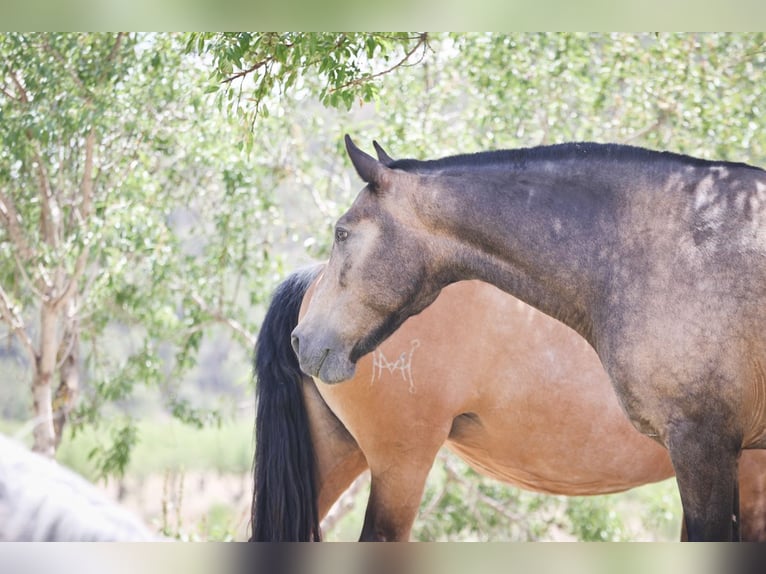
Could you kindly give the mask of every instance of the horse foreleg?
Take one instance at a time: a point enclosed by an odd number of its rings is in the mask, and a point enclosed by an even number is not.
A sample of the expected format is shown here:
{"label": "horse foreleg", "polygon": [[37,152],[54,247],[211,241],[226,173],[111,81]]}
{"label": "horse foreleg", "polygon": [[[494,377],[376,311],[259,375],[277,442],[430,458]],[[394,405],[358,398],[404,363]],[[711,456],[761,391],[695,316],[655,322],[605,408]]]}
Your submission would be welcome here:
{"label": "horse foreleg", "polygon": [[734,479],[734,492],[732,510],[733,534],[732,541],[741,541],[741,525],[740,504],[739,487],[738,480]]}
{"label": "horse foreleg", "polygon": [[736,440],[726,441],[712,429],[682,421],[670,430],[668,447],[676,475],[684,513],[684,531],[689,541],[730,541],[739,539],[738,508],[737,459],[739,454]]}
{"label": "horse foreleg", "polygon": [[360,541],[409,541],[410,532],[418,511],[427,475],[429,470],[423,468],[424,472],[410,473],[402,479],[389,480],[373,473],[371,479],[371,488]]}
{"label": "horse foreleg", "polygon": [[747,450],[742,453],[739,462],[740,523],[741,540],[755,542],[766,542],[766,450]]}
{"label": "horse foreleg", "polygon": [[409,541],[411,529],[418,512],[426,481],[440,444],[425,449],[409,449],[405,458],[394,459],[382,465],[380,461],[370,462],[371,480],[370,494],[360,541]]}
{"label": "horse foreleg", "polygon": [[304,398],[309,420],[316,464],[314,481],[317,486],[317,502],[319,519],[323,520],[333,505],[358,476],[368,467],[363,453],[356,441],[342,422],[331,410],[318,391],[314,382],[308,376],[304,381]]}
{"label": "horse foreleg", "polygon": [[[739,486],[735,482],[735,487],[732,513],[733,527],[733,535],[732,540],[741,540],[743,539],[741,535],[742,529],[741,525],[743,521],[741,509],[739,501]],[[686,523],[686,518],[684,514],[682,522],[680,539],[683,543],[689,541]],[[750,541],[761,541],[758,537],[754,537],[746,540]],[[744,526],[748,526],[747,521]]]}

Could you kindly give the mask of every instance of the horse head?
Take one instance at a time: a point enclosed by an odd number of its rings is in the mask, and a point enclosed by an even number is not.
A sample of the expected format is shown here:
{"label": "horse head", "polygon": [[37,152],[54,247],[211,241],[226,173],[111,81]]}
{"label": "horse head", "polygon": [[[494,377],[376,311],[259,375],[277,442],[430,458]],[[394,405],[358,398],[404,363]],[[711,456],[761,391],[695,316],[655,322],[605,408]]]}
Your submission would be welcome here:
{"label": "horse head", "polygon": [[362,151],[346,136],[346,148],[354,168],[366,184],[346,213],[337,221],[331,255],[308,310],[292,334],[292,343],[303,371],[328,383],[340,382],[353,377],[357,360],[374,349],[397,329],[408,317],[421,311],[434,300],[445,283],[439,281],[440,243],[434,239],[421,216],[423,200],[428,196],[429,182],[417,174],[400,169],[376,142],[378,160]]}

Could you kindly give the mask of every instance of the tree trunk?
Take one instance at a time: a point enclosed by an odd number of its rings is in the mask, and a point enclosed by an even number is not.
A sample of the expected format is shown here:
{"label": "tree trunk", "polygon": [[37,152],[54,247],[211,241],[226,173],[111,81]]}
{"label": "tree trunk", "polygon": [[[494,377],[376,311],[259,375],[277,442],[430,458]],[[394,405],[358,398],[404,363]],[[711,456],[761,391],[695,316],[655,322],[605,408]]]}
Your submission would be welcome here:
{"label": "tree trunk", "polygon": [[48,457],[54,457],[56,444],[53,420],[52,389],[53,374],[55,370],[58,345],[57,340],[58,312],[46,302],[42,305],[40,328],[41,326],[39,354],[36,359],[32,387],[34,414],[35,418],[33,450]]}
{"label": "tree trunk", "polygon": [[77,322],[74,316],[75,305],[73,297],[67,304],[67,327],[59,349],[59,384],[53,402],[53,422],[55,433],[55,447],[57,450],[61,441],[66,423],[77,398],[79,386],[79,331]]}
{"label": "tree trunk", "polygon": [[34,438],[33,450],[48,457],[53,457],[55,453],[55,430],[53,424],[52,399],[51,386],[51,376],[50,372],[44,372],[38,368],[35,371],[32,390],[34,411],[35,415]]}

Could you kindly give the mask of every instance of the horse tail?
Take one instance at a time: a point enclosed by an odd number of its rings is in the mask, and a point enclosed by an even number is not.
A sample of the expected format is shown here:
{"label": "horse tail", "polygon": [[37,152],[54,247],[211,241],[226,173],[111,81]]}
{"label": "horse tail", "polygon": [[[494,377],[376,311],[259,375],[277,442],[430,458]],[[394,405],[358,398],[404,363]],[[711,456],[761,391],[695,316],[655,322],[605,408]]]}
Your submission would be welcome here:
{"label": "horse tail", "polygon": [[321,539],[315,478],[315,455],[302,388],[305,375],[300,369],[297,358],[291,346],[291,333],[297,324],[300,306],[307,290],[323,266],[316,266],[292,274],[276,288],[261,327],[255,348],[256,405],[254,479],[252,510],[252,541],[317,541]]}

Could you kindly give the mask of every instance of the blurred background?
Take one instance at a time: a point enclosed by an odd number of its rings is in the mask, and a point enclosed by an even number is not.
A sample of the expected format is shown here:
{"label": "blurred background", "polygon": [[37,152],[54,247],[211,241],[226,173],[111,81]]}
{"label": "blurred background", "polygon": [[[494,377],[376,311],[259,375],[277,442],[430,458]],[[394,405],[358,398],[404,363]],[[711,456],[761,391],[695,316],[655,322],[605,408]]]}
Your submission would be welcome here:
{"label": "blurred background", "polygon": [[[765,34],[407,33],[253,33],[169,34],[0,34],[0,430],[83,474],[162,533],[183,540],[244,540],[248,536],[254,411],[251,353],[272,288],[295,268],[327,257],[333,224],[361,186],[342,149],[345,132],[371,153],[374,138],[394,157],[433,158],[451,154],[579,140],[625,143],[765,166],[766,42]],[[680,504],[673,480],[612,496],[564,498],[530,494],[481,477],[445,451],[434,466],[412,537],[421,540],[676,540],[680,531]],[[361,528],[368,483],[363,475],[332,512],[324,528],[328,540],[355,540]]]}

